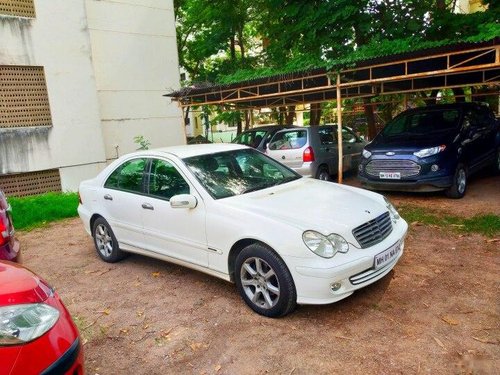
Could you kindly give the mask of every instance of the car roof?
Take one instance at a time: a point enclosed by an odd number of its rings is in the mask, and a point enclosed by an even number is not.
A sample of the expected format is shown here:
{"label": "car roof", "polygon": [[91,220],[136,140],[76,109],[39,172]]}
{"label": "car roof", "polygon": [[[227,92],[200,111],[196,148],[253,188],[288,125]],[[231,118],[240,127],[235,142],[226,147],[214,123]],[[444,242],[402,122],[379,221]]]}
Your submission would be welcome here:
{"label": "car roof", "polygon": [[415,112],[427,110],[442,110],[472,108],[483,107],[487,107],[487,105],[483,103],[477,102],[460,102],[456,103],[438,104],[433,105],[423,106],[413,108],[408,110],[408,112]]}
{"label": "car roof", "polygon": [[243,133],[259,131],[264,131],[277,130],[284,129],[295,128],[299,126],[291,125],[267,125],[265,126],[257,126],[251,129],[249,129],[241,133]]}
{"label": "car roof", "polygon": [[159,156],[174,155],[181,159],[196,156],[207,154],[212,154],[220,152],[243,149],[249,149],[248,146],[238,144],[222,143],[214,143],[212,144],[201,144],[183,145],[166,147],[141,151],[130,154],[127,156]]}

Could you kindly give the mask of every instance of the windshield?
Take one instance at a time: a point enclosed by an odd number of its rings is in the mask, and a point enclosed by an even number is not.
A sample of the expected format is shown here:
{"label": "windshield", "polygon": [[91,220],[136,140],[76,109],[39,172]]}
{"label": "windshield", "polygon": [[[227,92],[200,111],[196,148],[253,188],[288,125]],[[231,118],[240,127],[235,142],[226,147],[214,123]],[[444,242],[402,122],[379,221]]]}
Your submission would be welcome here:
{"label": "windshield", "polygon": [[242,133],[233,140],[232,143],[236,143],[246,145],[251,147],[256,148],[260,145],[261,141],[266,137],[267,131],[261,130],[256,130],[252,131],[249,131]]}
{"label": "windshield", "polygon": [[435,109],[431,110],[426,110],[404,113],[397,117],[386,125],[382,132],[383,136],[418,135],[425,135],[452,130],[458,127],[460,116],[460,111],[457,109],[442,110],[444,109]]}
{"label": "windshield", "polygon": [[257,151],[250,149],[243,149],[212,154],[196,156],[182,159],[198,180],[214,199],[218,199],[243,194],[281,184],[301,178],[301,176],[284,166],[263,154]]}

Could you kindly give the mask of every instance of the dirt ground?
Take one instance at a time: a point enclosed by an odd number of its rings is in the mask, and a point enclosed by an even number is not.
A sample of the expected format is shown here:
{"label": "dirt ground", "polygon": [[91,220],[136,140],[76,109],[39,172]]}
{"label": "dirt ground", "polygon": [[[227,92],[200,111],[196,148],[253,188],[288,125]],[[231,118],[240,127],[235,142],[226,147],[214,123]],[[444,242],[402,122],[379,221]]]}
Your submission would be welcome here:
{"label": "dirt ground", "polygon": [[[23,263],[47,279],[58,291],[79,326],[83,338],[87,374],[329,374],[430,373],[434,374],[465,373],[494,374],[500,367],[500,269],[499,244],[479,235],[462,236],[441,229],[419,225],[411,225],[403,258],[391,273],[381,280],[338,303],[325,306],[300,306],[293,314],[281,319],[266,319],[252,312],[239,297],[234,285],[189,269],[133,254],[119,263],[110,265],[100,261],[79,219],[72,219],[19,235],[23,249]],[[456,215],[470,216],[477,213],[500,213],[500,177],[482,177],[471,182],[467,196],[461,200],[449,200],[438,194],[388,194],[396,204],[409,202]]]}

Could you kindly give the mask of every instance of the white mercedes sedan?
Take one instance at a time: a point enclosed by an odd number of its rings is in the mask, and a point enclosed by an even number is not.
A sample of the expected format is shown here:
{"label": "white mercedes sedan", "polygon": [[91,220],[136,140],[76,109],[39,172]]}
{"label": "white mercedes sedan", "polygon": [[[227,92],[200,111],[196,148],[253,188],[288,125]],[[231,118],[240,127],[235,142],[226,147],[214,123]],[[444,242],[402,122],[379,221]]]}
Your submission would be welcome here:
{"label": "white mercedes sedan", "polygon": [[138,253],[174,263],[234,282],[244,301],[257,313],[270,317],[284,316],[294,310],[296,304],[328,304],[342,299],[385,276],[395,265],[402,255],[408,226],[388,200],[381,195],[360,189],[302,177],[276,161],[255,150],[237,144],[212,144],[183,146],[136,152],[117,159],[93,179],[82,182],[79,189],[80,201],[78,212],[88,233],[92,235],[98,255],[106,262],[118,262],[127,252]]}

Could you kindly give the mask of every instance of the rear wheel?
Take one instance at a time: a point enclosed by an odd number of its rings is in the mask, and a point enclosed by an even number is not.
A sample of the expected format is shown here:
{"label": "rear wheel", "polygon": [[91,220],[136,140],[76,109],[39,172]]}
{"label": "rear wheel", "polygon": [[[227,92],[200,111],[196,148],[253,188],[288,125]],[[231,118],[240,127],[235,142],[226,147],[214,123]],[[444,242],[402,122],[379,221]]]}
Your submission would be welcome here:
{"label": "rear wheel", "polygon": [[328,169],[326,166],[320,166],[318,169],[316,176],[317,179],[325,181],[330,181],[331,179]]}
{"label": "rear wheel", "polygon": [[100,217],[94,221],[92,233],[96,250],[101,259],[106,262],[113,263],[118,261],[124,258],[125,253],[119,249],[117,240],[111,228],[105,219]]}
{"label": "rear wheel", "polygon": [[249,307],[259,314],[269,317],[278,317],[283,316],[293,311],[296,306],[296,292],[294,283],[291,275],[285,263],[278,255],[268,248],[260,244],[252,244],[243,249],[238,255],[236,259],[235,278],[237,288],[240,294]]}
{"label": "rear wheel", "polygon": [[456,169],[453,179],[453,184],[445,192],[446,196],[450,198],[457,199],[462,198],[465,194],[467,186],[467,172],[465,167],[463,164],[459,164]]}

